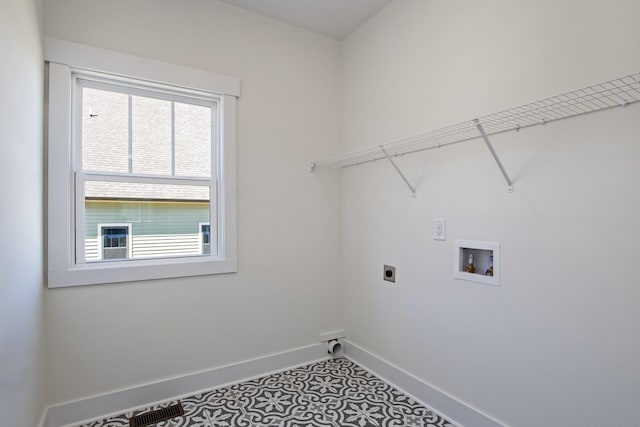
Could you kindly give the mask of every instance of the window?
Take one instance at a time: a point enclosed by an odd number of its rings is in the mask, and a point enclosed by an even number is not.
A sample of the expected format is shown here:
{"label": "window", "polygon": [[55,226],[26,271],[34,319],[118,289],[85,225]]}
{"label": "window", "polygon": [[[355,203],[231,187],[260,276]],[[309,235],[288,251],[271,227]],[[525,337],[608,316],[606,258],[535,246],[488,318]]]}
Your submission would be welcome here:
{"label": "window", "polygon": [[115,224],[105,225],[101,224],[98,226],[99,230],[99,234],[100,250],[98,251],[99,259],[108,260],[126,259],[131,258],[131,224]]}
{"label": "window", "polygon": [[200,235],[201,253],[206,255],[211,254],[211,229],[210,224],[206,223],[200,223]]}
{"label": "window", "polygon": [[[74,139],[78,162],[75,169],[76,181],[76,249],[76,262],[81,263],[115,259],[189,256],[215,253],[201,251],[198,233],[192,232],[198,224],[215,216],[217,201],[216,172],[217,99],[205,95],[177,94],[166,89],[162,91],[129,82],[123,83],[95,75],[86,76],[77,72],[72,74],[76,92],[75,121],[76,135]],[[115,220],[131,223],[131,254],[127,257],[92,257],[92,240],[98,237],[92,233],[95,224]],[[213,237],[217,235],[217,224],[213,225]],[[77,219],[84,218],[84,225]]]}
{"label": "window", "polygon": [[[49,62],[49,287],[67,286],[232,272],[236,271],[235,214],[235,100],[239,86],[237,80],[181,67],[51,39],[45,41],[45,54]],[[66,242],[66,251],[62,252],[52,242]]]}

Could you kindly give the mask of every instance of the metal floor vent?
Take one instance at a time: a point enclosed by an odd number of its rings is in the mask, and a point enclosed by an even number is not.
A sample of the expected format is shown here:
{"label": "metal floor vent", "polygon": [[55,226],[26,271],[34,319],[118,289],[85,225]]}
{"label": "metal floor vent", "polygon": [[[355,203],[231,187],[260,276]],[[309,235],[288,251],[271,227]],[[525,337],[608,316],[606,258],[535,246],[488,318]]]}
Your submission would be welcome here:
{"label": "metal floor vent", "polygon": [[184,415],[184,409],[181,403],[180,403],[160,409],[140,414],[130,418],[130,427],[143,427],[152,425],[173,418]]}

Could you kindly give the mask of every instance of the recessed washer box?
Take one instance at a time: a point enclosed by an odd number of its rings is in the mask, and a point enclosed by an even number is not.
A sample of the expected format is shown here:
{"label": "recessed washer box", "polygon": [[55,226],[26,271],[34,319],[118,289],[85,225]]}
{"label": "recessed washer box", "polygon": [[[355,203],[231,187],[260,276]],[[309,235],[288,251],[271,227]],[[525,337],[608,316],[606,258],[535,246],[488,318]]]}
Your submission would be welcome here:
{"label": "recessed washer box", "polygon": [[[496,286],[500,286],[499,276],[500,274],[500,257],[499,242],[491,241],[478,241],[454,239],[454,278],[462,280],[486,284]],[[470,254],[472,255],[475,272],[468,272],[467,268]],[[491,260],[493,268],[491,270]]]}

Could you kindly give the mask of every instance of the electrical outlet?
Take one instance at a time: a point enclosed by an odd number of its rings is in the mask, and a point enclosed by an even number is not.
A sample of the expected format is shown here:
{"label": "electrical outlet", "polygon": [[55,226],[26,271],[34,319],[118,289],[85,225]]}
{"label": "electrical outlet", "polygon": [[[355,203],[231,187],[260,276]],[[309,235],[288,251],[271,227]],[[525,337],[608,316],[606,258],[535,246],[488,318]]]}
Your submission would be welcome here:
{"label": "electrical outlet", "polygon": [[444,218],[435,218],[433,221],[433,239],[436,240],[446,240],[446,222]]}
{"label": "electrical outlet", "polygon": [[383,270],[383,279],[390,282],[395,283],[396,273],[396,269],[394,266],[384,265]]}

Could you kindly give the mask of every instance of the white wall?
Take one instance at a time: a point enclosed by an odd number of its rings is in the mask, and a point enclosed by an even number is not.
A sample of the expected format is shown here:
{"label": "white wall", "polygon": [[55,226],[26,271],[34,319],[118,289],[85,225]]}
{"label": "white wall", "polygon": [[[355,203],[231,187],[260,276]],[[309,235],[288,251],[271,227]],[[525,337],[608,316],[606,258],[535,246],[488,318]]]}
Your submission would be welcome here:
{"label": "white wall", "polygon": [[42,136],[43,94],[43,69],[39,13],[41,6],[38,1],[0,0],[0,50],[2,57],[0,72],[0,186],[2,240],[0,251],[0,424],[15,427],[31,427],[36,425],[43,409],[45,380],[42,369],[42,338],[43,184],[43,140]]}
{"label": "white wall", "polygon": [[339,176],[327,173],[323,178],[309,173],[309,161],[338,152],[338,122],[339,46],[336,41],[258,16],[215,0],[197,0],[186,3],[171,0],[119,1],[53,0],[45,2],[45,35],[234,76],[241,79],[241,96],[238,103],[238,208],[239,270],[237,274],[48,290],[46,294],[47,312],[47,366],[50,376],[47,397],[52,404],[221,365],[318,342],[320,333],[342,326],[339,291],[340,251],[339,226]]}
{"label": "white wall", "polygon": [[[493,138],[494,145],[515,181],[515,192],[508,195],[504,180],[484,144],[479,140],[400,158],[396,161],[418,187],[416,200],[390,165],[382,161],[343,170],[343,268],[345,324],[349,339],[471,405],[512,426],[624,426],[637,424],[637,406],[640,395],[640,335],[640,296],[637,267],[639,239],[640,183],[640,104]],[[640,13],[640,3],[634,0],[596,1],[450,1],[396,0],[344,41],[342,48],[342,151],[347,151],[438,128],[615,77],[640,71],[640,29],[635,22]],[[502,254],[501,288],[453,280],[453,238],[500,241]],[[431,240],[432,218],[447,218],[447,242]],[[382,263],[397,265],[397,284],[382,282]]]}
{"label": "white wall", "polygon": [[[335,272],[342,266],[345,325],[349,339],[512,426],[569,425],[605,425],[630,425],[640,389],[638,321],[639,294],[632,265],[640,232],[636,219],[640,206],[638,160],[638,105],[494,138],[495,145],[516,182],[514,194],[506,194],[504,182],[485,147],[476,141],[398,159],[419,191],[414,200],[390,166],[380,162],[344,170],[341,199],[338,173],[307,174],[308,161],[454,123],[639,70],[637,17],[640,9],[636,1],[497,1],[482,2],[403,0],[393,2],[342,44],[340,61],[338,43],[211,0],[189,1],[189,7],[174,1],[105,2],[72,0],[46,1],[45,31],[47,35],[236,76],[243,81],[238,117],[239,274],[231,275],[47,290],[48,402],[56,403],[316,342],[318,333],[342,326],[340,278]],[[455,281],[451,276],[453,237],[502,242],[502,286],[498,288]],[[446,216],[448,241],[431,241],[431,219]],[[398,282],[391,286],[380,280],[383,262],[398,266]]]}

